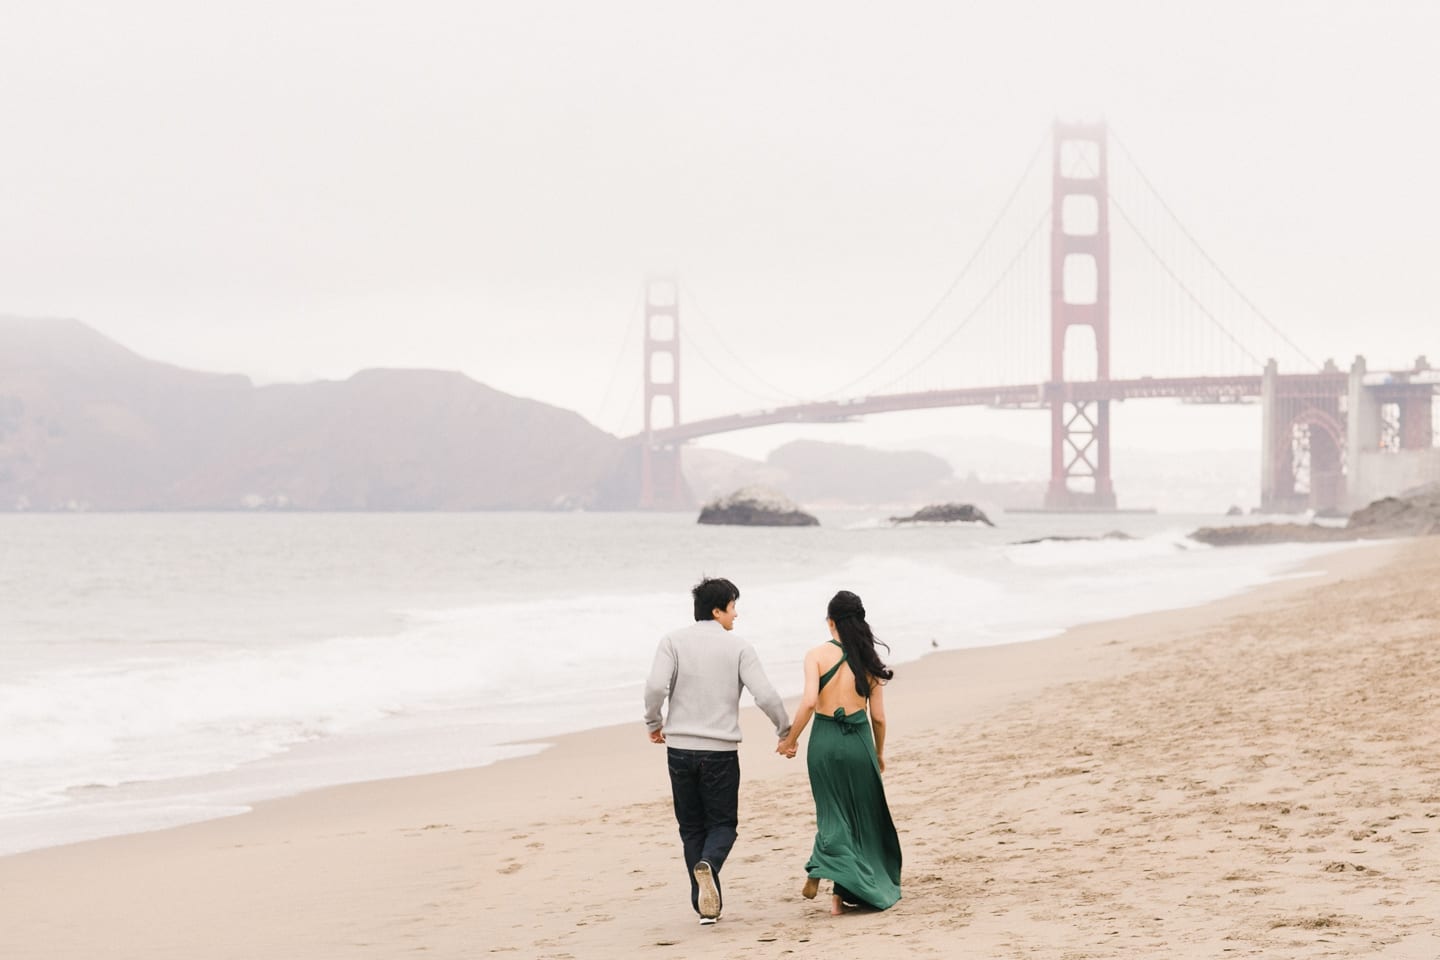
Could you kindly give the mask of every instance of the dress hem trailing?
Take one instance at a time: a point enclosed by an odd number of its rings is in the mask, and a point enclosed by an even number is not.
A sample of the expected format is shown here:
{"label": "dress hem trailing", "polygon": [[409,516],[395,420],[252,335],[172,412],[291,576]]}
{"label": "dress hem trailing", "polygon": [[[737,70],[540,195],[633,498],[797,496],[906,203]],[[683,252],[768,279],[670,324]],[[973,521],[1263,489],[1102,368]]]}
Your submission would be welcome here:
{"label": "dress hem trailing", "polygon": [[817,713],[806,754],[816,811],[817,833],[806,871],[810,878],[829,879],[874,909],[887,909],[900,899],[901,849],[887,803],[869,721],[865,710],[847,715],[842,707],[832,716]]}

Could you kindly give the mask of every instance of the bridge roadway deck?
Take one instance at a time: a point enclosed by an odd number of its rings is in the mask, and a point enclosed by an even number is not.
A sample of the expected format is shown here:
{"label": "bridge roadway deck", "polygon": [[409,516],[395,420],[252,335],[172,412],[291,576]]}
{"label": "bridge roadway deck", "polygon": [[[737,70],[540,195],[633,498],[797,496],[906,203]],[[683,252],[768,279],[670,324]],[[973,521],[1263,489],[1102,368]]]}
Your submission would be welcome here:
{"label": "bridge roadway deck", "polygon": [[[1075,402],[1162,398],[1178,399],[1202,403],[1231,403],[1261,397],[1262,379],[1260,375],[1180,378],[1143,378],[1127,380],[1088,381],[952,389],[867,396],[859,398],[804,403],[689,422],[652,431],[650,442],[656,445],[671,445],[712,435],[783,423],[830,423],[850,421],[866,415],[911,410],[966,406],[987,406],[1001,408],[1046,408],[1055,400]],[[1334,397],[1347,393],[1348,373],[1329,370],[1311,374],[1284,374],[1277,377],[1277,395],[1284,397]],[[624,438],[629,442],[642,442],[644,433]],[[1414,388],[1422,385],[1396,384],[1396,388]]]}

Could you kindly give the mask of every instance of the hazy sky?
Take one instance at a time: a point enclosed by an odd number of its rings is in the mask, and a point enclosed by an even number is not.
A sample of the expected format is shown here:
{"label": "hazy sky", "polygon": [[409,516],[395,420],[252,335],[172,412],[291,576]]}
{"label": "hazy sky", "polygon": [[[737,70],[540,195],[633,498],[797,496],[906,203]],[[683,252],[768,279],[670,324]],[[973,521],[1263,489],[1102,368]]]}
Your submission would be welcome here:
{"label": "hazy sky", "polygon": [[[825,394],[865,373],[929,313],[982,237],[1056,119],[1105,117],[1179,218],[1251,301],[1314,358],[1368,353],[1373,366],[1406,364],[1421,351],[1440,361],[1435,281],[1440,260],[1439,3],[1054,3],[381,3],[289,1],[282,3],[4,3],[0,35],[0,313],[77,317],[145,355],[195,368],[246,373],[261,382],[346,376],[369,365],[456,368],[498,388],[576,409],[609,431],[633,431],[640,417],[637,297],[646,271],[677,269],[685,290],[685,324],[709,359],[685,354],[686,418],[765,406],[770,401],[735,387],[763,382],[800,396]],[[1049,201],[1048,154],[1039,158],[992,253],[910,346],[918,356],[945,337],[1006,263]],[[1168,283],[1133,241],[1123,263],[1117,230],[1115,296]],[[1126,363],[1157,373],[1189,342],[1163,331],[1144,344],[1131,325]],[[989,421],[929,416],[851,430],[844,437],[885,439]],[[979,322],[969,359],[900,385],[967,383],[983,351],[1006,349]],[[1132,415],[1131,441],[1165,445],[1174,410]],[[1239,302],[1213,279],[1190,281],[1223,312]],[[1155,295],[1202,327],[1208,322],[1175,290]],[[1154,241],[1180,265],[1198,263],[1173,236]],[[1204,432],[1236,421],[1230,412],[1197,413]],[[1039,268],[1011,279],[1035,288],[1042,305],[1046,280]],[[1016,291],[996,306],[1020,317],[1028,301]]]}

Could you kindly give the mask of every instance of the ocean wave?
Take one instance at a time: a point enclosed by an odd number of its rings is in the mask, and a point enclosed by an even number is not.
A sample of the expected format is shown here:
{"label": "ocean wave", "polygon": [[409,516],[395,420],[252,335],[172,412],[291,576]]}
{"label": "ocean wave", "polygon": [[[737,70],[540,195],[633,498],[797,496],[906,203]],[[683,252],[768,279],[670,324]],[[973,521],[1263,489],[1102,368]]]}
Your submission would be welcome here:
{"label": "ocean wave", "polygon": [[[310,771],[288,770],[276,783],[322,783],[469,764],[504,755],[500,743],[639,718],[639,690],[660,635],[691,620],[685,591],[559,593],[538,579],[525,599],[406,606],[393,611],[395,628],[389,633],[308,639],[275,637],[236,646],[197,646],[162,657],[143,644],[144,656],[33,670],[0,683],[0,768],[0,812],[8,817],[97,805],[117,786],[240,770],[309,745],[338,756],[363,733],[368,749],[331,766],[314,759]],[[1132,540],[1054,541],[1023,545],[964,543],[935,545],[919,557],[894,553],[888,537],[857,537],[851,555],[831,554],[820,562],[773,553],[758,557],[690,557],[682,533],[674,538],[674,567],[710,565],[732,571],[742,590],[737,628],[756,648],[782,693],[798,693],[804,650],[828,639],[824,607],[837,588],[859,592],[895,664],[912,661],[931,651],[1022,641],[1048,636],[1076,624],[1205,602],[1275,578],[1302,559],[1326,552],[1326,546],[1298,544],[1220,552],[1191,543],[1176,529]]]}

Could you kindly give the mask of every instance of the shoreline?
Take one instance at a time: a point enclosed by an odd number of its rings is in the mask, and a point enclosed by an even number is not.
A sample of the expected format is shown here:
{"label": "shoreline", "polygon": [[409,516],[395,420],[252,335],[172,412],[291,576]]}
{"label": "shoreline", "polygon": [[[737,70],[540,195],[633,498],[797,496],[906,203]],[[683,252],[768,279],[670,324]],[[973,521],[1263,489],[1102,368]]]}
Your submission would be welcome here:
{"label": "shoreline", "polygon": [[[0,859],[25,853],[139,833],[150,833],[246,814],[264,803],[337,787],[468,770],[508,761],[515,753],[544,752],[558,739],[596,728],[572,717],[555,722],[528,722],[534,732],[456,750],[466,727],[446,722],[414,728],[376,727],[342,732],[336,736],[294,744],[279,752],[245,762],[231,769],[202,772],[167,780],[135,780],[107,787],[99,805],[37,809],[8,815],[11,825],[24,825],[0,854]],[[1366,546],[1362,544],[1322,545],[1311,557],[1261,560],[1262,581],[1220,587],[1230,591],[1218,597],[1187,597],[1178,605],[1169,605],[1180,597],[1150,598],[1163,606],[1120,615],[1118,619],[1190,609],[1307,575],[1305,570],[1334,551]],[[1118,618],[1096,611],[1072,610],[1077,622],[1051,626],[1031,625],[1027,636],[982,644],[1006,647],[1048,640],[1072,630]],[[427,737],[451,744],[445,752],[458,755],[443,764],[406,762],[403,751],[427,749]],[[980,648],[948,646],[922,650],[913,648],[892,662],[902,669],[940,653]],[[781,694],[792,699],[799,693],[799,683],[784,673],[782,665],[772,663],[773,680]],[[371,771],[355,775],[366,764],[360,759],[367,749],[382,751],[383,762],[369,761]],[[601,727],[626,725],[618,711],[612,710]]]}
{"label": "shoreline", "polygon": [[[1309,763],[1335,739],[1229,709],[1230,699],[1274,695],[1273,713],[1307,709],[1304,672],[1248,675],[1268,653],[1253,638],[1269,635],[1283,663],[1330,662],[1330,673],[1381,660],[1328,637],[1356,607],[1392,610],[1385,593],[1407,585],[1406,563],[1440,570],[1438,542],[1399,541],[1350,547],[1310,562],[1324,574],[1280,580],[1198,607],[1086,625],[1040,641],[933,653],[899,672],[889,706],[893,731],[887,785],[906,854],[904,900],[889,912],[832,921],[795,896],[814,824],[803,766],[770,754],[773,733],[752,707],[744,712],[741,839],[726,869],[726,919],[703,931],[689,917],[663,762],[633,722],[558,737],[549,750],[480,768],[332,787],[258,804],[249,814],[0,857],[7,944],[17,957],[385,957],[424,947],[431,956],[468,957],[487,951],[532,957],[626,957],[641,948],[684,957],[776,955],[778,944],[853,951],[875,937],[902,936],[907,952],[943,956],[957,936],[989,955],[1058,956],[1087,942],[1114,941],[1112,955],[1215,956],[1221,940],[1257,955],[1285,955],[1286,936],[1313,952],[1317,941],[1377,944],[1385,909],[1392,929],[1421,930],[1405,900],[1435,906],[1440,877],[1404,877],[1405,863],[1432,864],[1413,849],[1436,835],[1376,829],[1390,844],[1349,839],[1370,827],[1299,831],[1280,822],[1303,805],[1291,796],[1355,773],[1338,768],[1314,780],[1276,772]],[[1406,735],[1430,737],[1432,713],[1404,720],[1364,755],[1372,767],[1398,755],[1422,781],[1411,798],[1390,789],[1369,805],[1394,806],[1407,831],[1429,829],[1417,803],[1440,803],[1440,773],[1416,745],[1384,746]],[[1319,883],[1353,899],[1297,906],[1273,925],[1235,927],[1251,901],[1287,900]],[[1153,754],[1172,740],[1223,726],[1228,747]],[[1411,620],[1386,613],[1368,643],[1410,643]],[[1352,791],[1305,803],[1307,817],[1340,820]],[[1269,877],[1300,858],[1324,862],[1286,884]],[[1220,833],[1189,836],[1197,809],[1219,818]],[[1251,850],[1294,832],[1295,852]],[[1328,662],[1304,651],[1328,643]],[[1236,690],[1205,687],[1234,676]],[[1229,889],[1253,891],[1235,907]],[[1255,734],[1276,742],[1231,743]],[[1178,903],[1157,901],[1173,886]],[[1361,906],[1358,891],[1383,905]],[[1178,914],[1190,933],[1175,937]]]}

